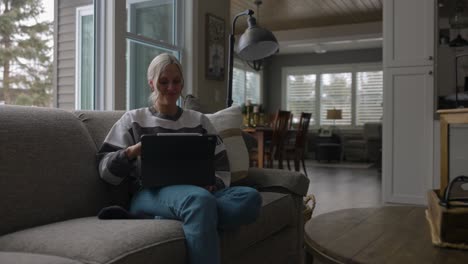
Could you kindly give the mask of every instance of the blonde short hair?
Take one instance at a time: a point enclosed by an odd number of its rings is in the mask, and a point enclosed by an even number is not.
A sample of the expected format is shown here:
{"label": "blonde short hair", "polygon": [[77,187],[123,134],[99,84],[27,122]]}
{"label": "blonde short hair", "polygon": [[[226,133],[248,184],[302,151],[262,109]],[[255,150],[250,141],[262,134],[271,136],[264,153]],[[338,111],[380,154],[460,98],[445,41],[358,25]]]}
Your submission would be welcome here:
{"label": "blonde short hair", "polygon": [[156,78],[156,82],[153,83],[154,89],[150,96],[150,102],[153,103],[156,101],[159,95],[159,92],[156,86],[158,82],[159,77],[167,65],[174,64],[178,67],[181,76],[182,86],[183,88],[184,82],[183,74],[182,70],[182,66],[176,57],[170,54],[166,53],[162,53],[153,59],[148,67],[147,74],[147,78],[148,84]]}

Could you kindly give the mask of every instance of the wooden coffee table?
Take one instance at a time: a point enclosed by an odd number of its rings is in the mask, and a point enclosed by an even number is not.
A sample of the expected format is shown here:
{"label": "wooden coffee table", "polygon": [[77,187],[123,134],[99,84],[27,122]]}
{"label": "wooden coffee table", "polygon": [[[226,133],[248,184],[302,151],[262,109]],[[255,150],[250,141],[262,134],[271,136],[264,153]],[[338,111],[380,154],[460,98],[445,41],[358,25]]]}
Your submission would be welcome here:
{"label": "wooden coffee table", "polygon": [[468,251],[440,248],[432,245],[429,226],[425,217],[425,208],[421,207],[395,206],[388,206],[377,208],[360,208],[340,210],[320,215],[307,222],[305,226],[306,262],[311,264],[314,258],[324,263],[412,263],[468,263]]}

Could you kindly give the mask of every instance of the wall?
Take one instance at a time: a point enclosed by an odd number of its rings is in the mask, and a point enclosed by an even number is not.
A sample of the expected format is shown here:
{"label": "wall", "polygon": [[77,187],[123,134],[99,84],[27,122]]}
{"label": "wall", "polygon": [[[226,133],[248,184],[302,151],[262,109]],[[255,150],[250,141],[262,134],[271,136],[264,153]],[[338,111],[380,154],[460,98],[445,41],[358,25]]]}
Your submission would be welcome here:
{"label": "wall", "polygon": [[54,103],[56,107],[71,110],[75,109],[75,42],[76,20],[76,7],[93,4],[93,0],[61,0],[55,2],[55,8],[58,12],[59,16],[56,16],[56,24],[55,29],[58,33],[56,34],[54,55],[55,61],[55,84],[61,89],[55,89],[55,98]]}
{"label": "wall", "polygon": [[382,48],[375,48],[373,49],[344,51],[330,52],[322,54],[302,54],[278,55],[274,56],[268,60],[264,72],[264,88],[263,95],[265,107],[267,112],[273,112],[280,108],[281,108],[282,81],[281,79],[283,67],[322,65],[330,65],[356,63],[382,62]]}
{"label": "wall", "polygon": [[[202,0],[195,2],[197,14],[193,15],[198,25],[198,34],[194,36],[193,47],[196,54],[193,54],[193,58],[198,57],[192,61],[192,67],[197,69],[193,71],[193,77],[192,81],[193,85],[193,94],[198,97],[204,110],[208,112],[213,112],[225,108],[227,80],[228,46],[228,38],[230,31],[230,17],[229,19],[230,4],[229,0],[219,0],[215,1]],[[206,43],[205,39],[206,35],[206,28],[205,21],[207,12],[225,20],[226,43],[225,44],[225,76],[223,81],[213,80],[207,80],[205,77],[205,68],[207,63],[206,54]]]}

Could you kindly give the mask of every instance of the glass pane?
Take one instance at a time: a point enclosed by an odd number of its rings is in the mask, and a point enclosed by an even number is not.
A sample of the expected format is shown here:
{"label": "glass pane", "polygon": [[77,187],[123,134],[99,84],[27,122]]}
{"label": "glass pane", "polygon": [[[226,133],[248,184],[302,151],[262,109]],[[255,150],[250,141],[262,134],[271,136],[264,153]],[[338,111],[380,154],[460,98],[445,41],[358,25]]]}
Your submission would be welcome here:
{"label": "glass pane", "polygon": [[[300,117],[302,111],[303,112],[312,113],[311,125],[316,123],[316,120],[314,119],[315,113],[315,102],[316,74],[311,74],[307,75],[287,75],[287,110],[291,111],[294,118]],[[300,120],[293,120],[297,122]]]}
{"label": "glass pane", "polygon": [[127,40],[126,66],[127,78],[126,90],[127,92],[127,109],[134,109],[149,106],[150,88],[147,81],[147,69],[153,58],[162,53],[169,53],[180,59],[178,52],[165,49],[159,47],[146,45],[132,40]]}
{"label": "glass pane", "polygon": [[176,45],[175,39],[175,25],[174,21],[175,7],[175,0],[153,0],[145,1],[127,0],[128,24],[128,32],[143,36],[155,40],[162,41],[169,44]]}
{"label": "glass pane", "polygon": [[376,71],[374,72],[358,72],[356,78],[357,76],[357,101],[357,125],[364,125],[364,123],[373,122],[381,122],[383,111],[383,75],[382,71]]}
{"label": "glass pane", "polygon": [[53,79],[53,50],[54,40],[53,36],[54,12],[54,1],[39,1],[0,1],[0,77],[0,104],[49,107],[53,107],[53,89],[52,85]]}
{"label": "glass pane", "polygon": [[[321,74],[321,102],[320,106],[321,116],[321,125],[351,125],[351,114],[352,92],[351,88],[352,78],[352,73],[331,73],[327,74]],[[342,119],[335,120],[327,119],[327,109],[342,109]]]}
{"label": "glass pane", "polygon": [[86,109],[90,110],[94,109],[94,43],[94,30],[93,15],[86,15],[81,18],[81,38],[80,45],[81,43],[80,62],[80,76],[77,77],[80,78],[79,85],[80,83],[80,100],[81,102],[80,109]]}

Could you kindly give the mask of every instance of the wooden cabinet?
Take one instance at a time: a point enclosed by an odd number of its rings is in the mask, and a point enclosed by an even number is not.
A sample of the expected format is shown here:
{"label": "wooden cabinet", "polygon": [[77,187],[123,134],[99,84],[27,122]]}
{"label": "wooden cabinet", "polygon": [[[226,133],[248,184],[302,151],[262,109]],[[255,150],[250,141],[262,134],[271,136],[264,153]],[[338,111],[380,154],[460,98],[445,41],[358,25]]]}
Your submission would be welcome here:
{"label": "wooden cabinet", "polygon": [[435,27],[435,0],[384,0],[384,7],[384,35],[384,88],[383,143],[383,202],[390,202],[414,204],[426,204],[426,191],[432,188],[433,168],[433,128],[434,106],[434,80],[433,76],[434,66],[434,53],[435,41],[434,37]]}
{"label": "wooden cabinet", "polygon": [[461,174],[468,175],[468,161],[466,145],[468,141],[466,137],[462,134],[466,134],[468,122],[468,109],[458,109],[440,110],[436,112],[440,115],[440,150],[441,154],[440,179],[440,190],[443,191],[447,186],[450,180]]}

